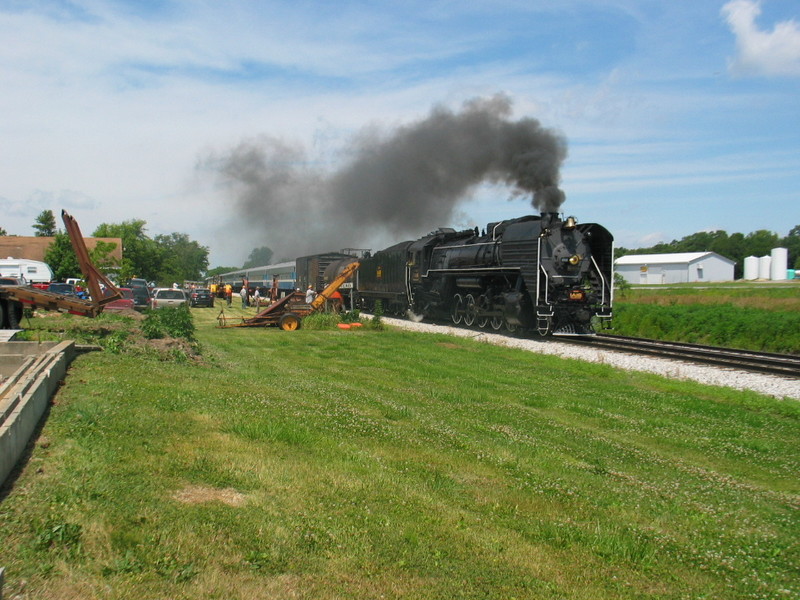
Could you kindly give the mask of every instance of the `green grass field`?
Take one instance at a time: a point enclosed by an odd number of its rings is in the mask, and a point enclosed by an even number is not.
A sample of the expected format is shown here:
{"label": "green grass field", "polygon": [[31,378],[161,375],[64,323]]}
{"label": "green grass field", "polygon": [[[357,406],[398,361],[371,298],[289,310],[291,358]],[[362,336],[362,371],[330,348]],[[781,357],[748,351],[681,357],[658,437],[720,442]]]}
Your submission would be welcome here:
{"label": "green grass field", "polygon": [[[48,599],[209,598],[577,598],[800,598],[800,407],[798,403],[487,345],[470,340],[400,331],[214,328],[217,309],[193,309],[202,359],[187,357],[182,346],[162,342],[159,351],[148,351],[119,317],[82,321],[85,333],[113,339],[106,351],[84,354],[75,361],[21,473],[0,502],[0,567],[6,567],[6,595]],[[33,320],[52,330],[58,319]]]}
{"label": "green grass field", "polygon": [[613,333],[629,336],[730,347],[759,351],[800,354],[800,282],[766,283],[737,282],[713,284],[684,284],[672,286],[636,286],[618,291],[614,308]]}

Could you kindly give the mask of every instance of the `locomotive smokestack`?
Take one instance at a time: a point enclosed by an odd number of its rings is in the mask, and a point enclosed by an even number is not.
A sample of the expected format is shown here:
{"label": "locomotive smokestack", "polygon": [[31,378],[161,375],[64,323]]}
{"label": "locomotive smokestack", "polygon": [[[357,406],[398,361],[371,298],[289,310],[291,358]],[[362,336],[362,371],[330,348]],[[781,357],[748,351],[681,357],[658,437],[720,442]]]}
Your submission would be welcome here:
{"label": "locomotive smokestack", "polygon": [[557,212],[547,211],[549,212],[541,212],[541,224],[543,229],[547,229],[553,226],[553,224],[560,220],[559,213]]}

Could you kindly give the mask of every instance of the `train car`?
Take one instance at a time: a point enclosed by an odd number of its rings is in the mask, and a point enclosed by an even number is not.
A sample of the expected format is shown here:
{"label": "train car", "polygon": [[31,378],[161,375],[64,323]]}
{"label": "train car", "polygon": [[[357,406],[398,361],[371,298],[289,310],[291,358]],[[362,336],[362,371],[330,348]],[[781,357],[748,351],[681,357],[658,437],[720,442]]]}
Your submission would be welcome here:
{"label": "train car", "polygon": [[209,287],[213,282],[221,288],[230,283],[234,289],[234,293],[238,293],[241,288],[243,280],[247,279],[251,290],[259,289],[262,295],[276,285],[278,292],[278,297],[282,297],[294,291],[298,286],[295,260],[280,263],[237,270],[206,279],[206,283]]}
{"label": "train car", "polygon": [[325,277],[326,269],[333,263],[340,264],[342,260],[352,262],[358,258],[354,255],[343,252],[328,252],[296,258],[297,285],[301,290],[305,290],[309,284],[317,291],[321,291],[327,284]]}
{"label": "train car", "polygon": [[518,328],[537,331],[541,335],[592,335],[596,322],[611,319],[613,295],[613,237],[603,226],[592,223],[579,225],[573,216],[562,219],[556,212],[488,224],[483,234],[476,229],[464,230],[440,229],[420,239],[402,242],[361,260],[357,281],[360,304],[366,310],[373,310],[380,300],[385,314],[408,314],[414,318],[448,319],[456,324],[514,331]]}

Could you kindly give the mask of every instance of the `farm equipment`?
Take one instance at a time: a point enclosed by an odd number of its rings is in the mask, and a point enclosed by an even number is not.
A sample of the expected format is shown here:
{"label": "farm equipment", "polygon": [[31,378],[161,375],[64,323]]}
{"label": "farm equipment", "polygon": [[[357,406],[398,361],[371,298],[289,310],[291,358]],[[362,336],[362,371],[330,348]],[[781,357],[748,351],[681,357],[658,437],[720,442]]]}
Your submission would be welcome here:
{"label": "farm equipment", "polygon": [[258,327],[277,326],[286,331],[292,331],[297,329],[301,326],[302,318],[320,309],[332,296],[338,289],[358,268],[360,263],[354,262],[345,267],[339,275],[320,293],[308,304],[304,292],[296,291],[271,304],[266,308],[251,318],[242,318],[241,322],[231,324],[222,310],[218,316],[219,327]]}
{"label": "farm equipment", "polygon": [[[119,289],[95,267],[90,258],[78,225],[74,218],[65,211],[62,211],[62,218],[91,296],[90,300],[55,293],[25,285],[0,286],[0,328],[17,329],[23,313],[23,306],[33,309],[54,310],[87,317],[94,317],[101,313],[105,305],[122,297]],[[101,289],[101,284],[105,286],[105,290]]]}

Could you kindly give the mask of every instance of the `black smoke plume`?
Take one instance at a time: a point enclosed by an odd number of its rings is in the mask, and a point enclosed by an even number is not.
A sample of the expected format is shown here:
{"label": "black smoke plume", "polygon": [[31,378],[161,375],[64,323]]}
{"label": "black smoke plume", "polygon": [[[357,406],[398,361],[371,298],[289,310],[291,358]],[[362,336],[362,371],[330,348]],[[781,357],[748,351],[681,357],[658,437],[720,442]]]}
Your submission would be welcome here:
{"label": "black smoke plume", "polygon": [[310,167],[302,149],[272,138],[244,142],[222,157],[212,157],[205,165],[214,167],[235,195],[235,214],[262,236],[254,239],[253,247],[268,245],[279,256],[288,258],[346,247],[363,247],[380,239],[389,243],[418,237],[440,226],[449,226],[457,207],[477,185],[486,182],[507,184],[513,196],[528,195],[536,210],[556,213],[566,196],[559,188],[559,169],[567,153],[565,140],[530,117],[511,122],[511,101],[503,95],[466,102],[459,113],[436,106],[428,117],[387,133],[366,129],[349,145],[344,166],[332,174]]}

